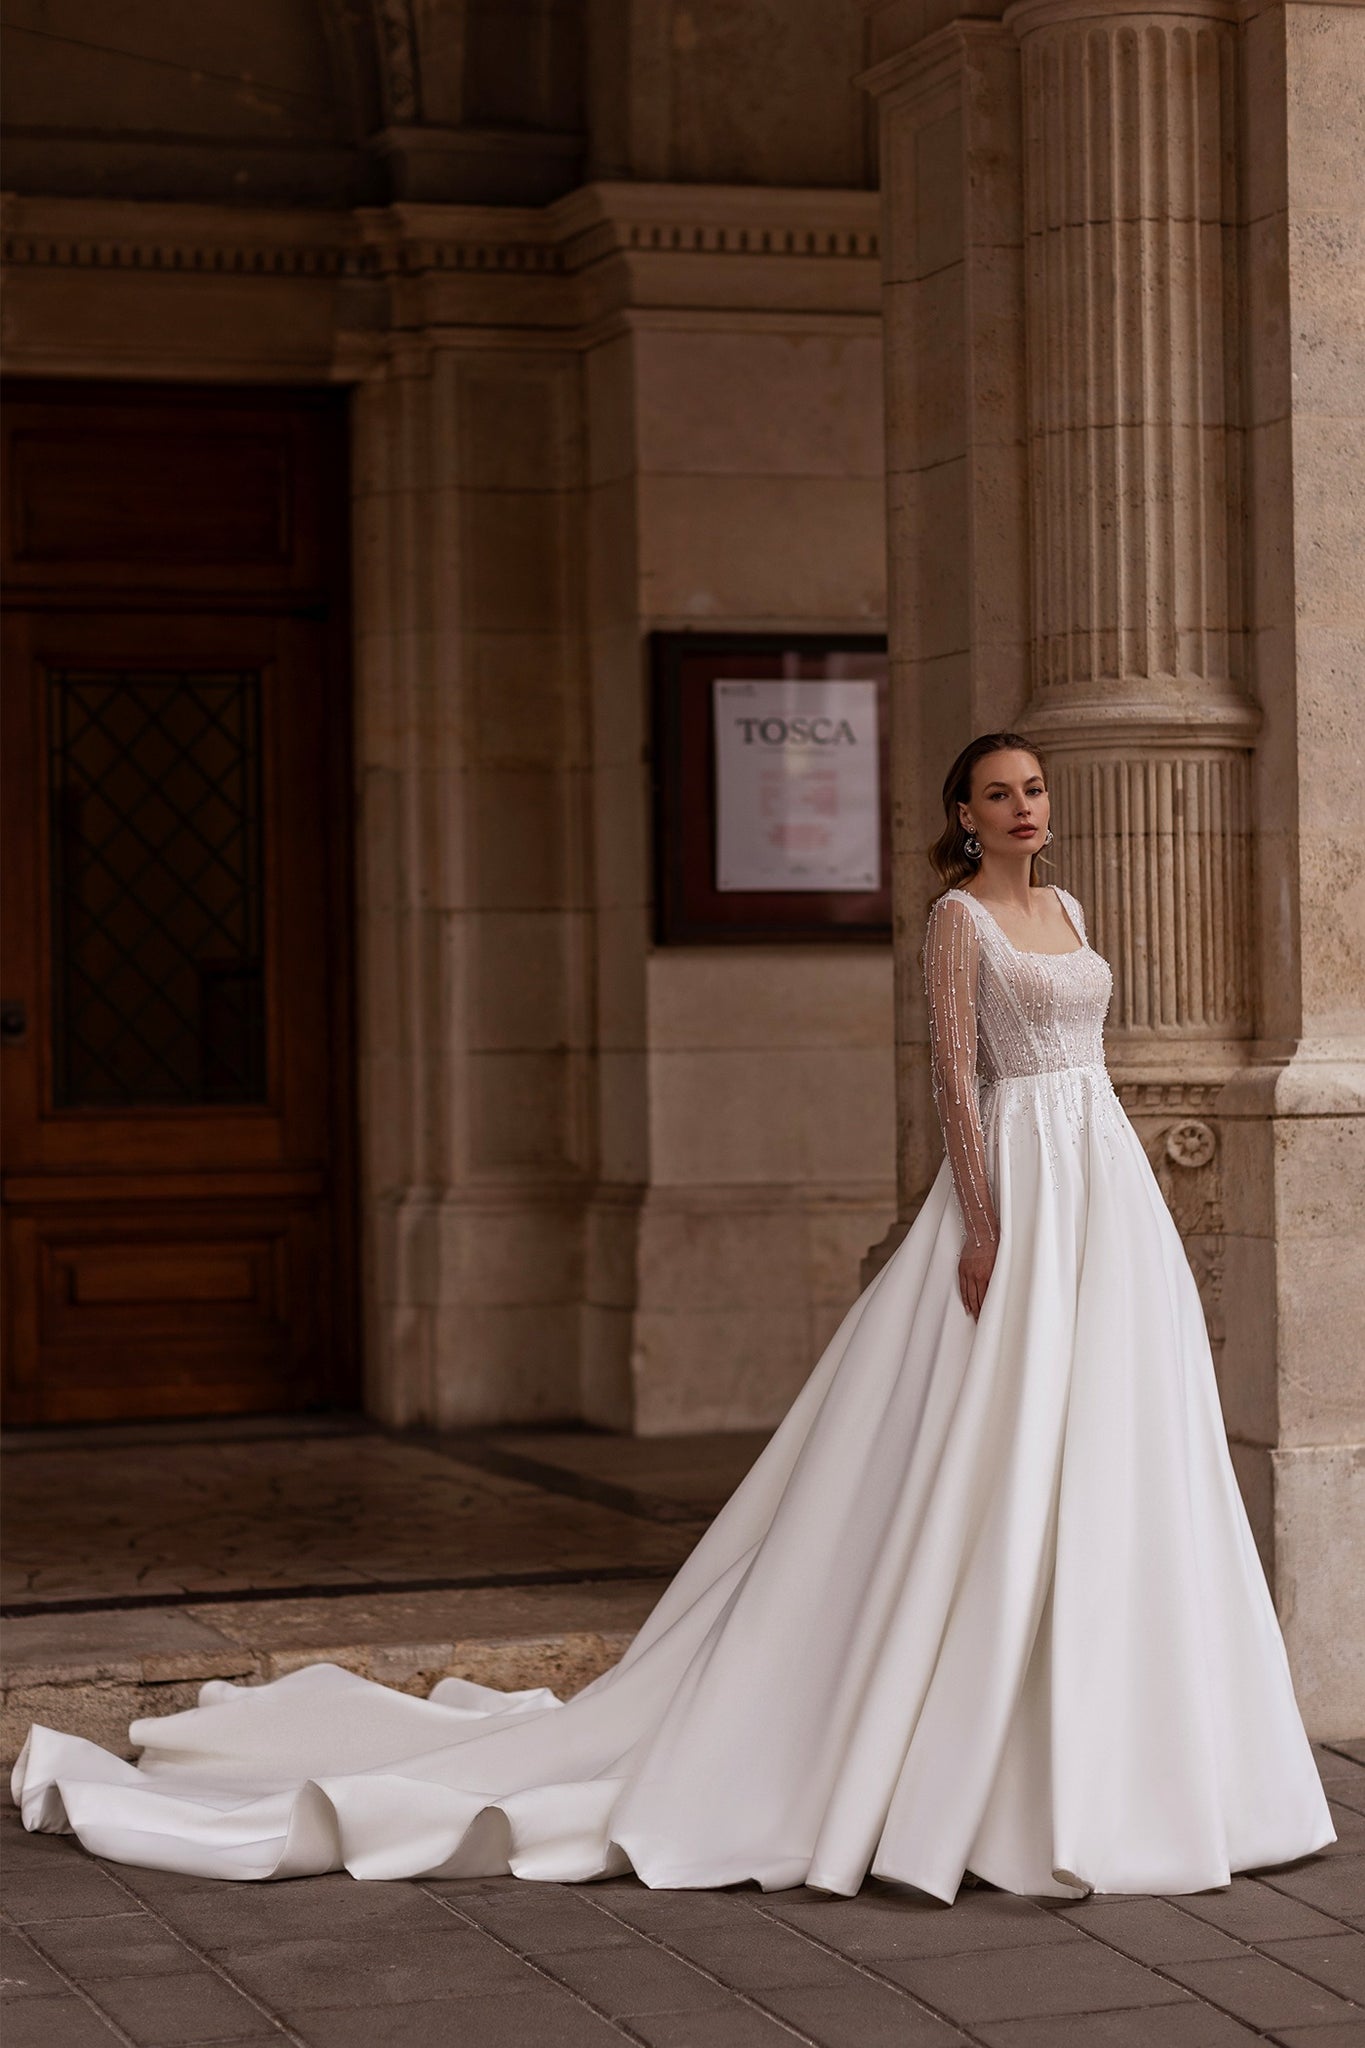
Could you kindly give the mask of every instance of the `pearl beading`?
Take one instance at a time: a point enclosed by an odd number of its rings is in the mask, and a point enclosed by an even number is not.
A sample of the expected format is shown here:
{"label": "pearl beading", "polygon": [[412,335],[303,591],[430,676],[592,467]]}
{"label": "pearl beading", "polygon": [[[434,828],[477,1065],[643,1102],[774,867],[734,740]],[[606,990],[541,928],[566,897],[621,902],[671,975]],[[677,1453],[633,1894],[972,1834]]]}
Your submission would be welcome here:
{"label": "pearl beading", "polygon": [[[925,985],[929,1008],[932,1089],[954,1185],[969,1244],[996,1243],[999,1231],[993,1172],[1002,1133],[1013,1133],[1032,1116],[1055,1170],[1063,1131],[1069,1145],[1093,1135],[1111,1158],[1130,1130],[1104,1063],[1102,1028],[1113,990],[1112,970],[1088,944],[1082,907],[1067,891],[1056,890],[1083,943],[1066,954],[1033,953],[1015,947],[989,911],[966,892],[950,887],[932,905],[925,940]],[[1011,1086],[1047,1078],[1042,1088]]]}

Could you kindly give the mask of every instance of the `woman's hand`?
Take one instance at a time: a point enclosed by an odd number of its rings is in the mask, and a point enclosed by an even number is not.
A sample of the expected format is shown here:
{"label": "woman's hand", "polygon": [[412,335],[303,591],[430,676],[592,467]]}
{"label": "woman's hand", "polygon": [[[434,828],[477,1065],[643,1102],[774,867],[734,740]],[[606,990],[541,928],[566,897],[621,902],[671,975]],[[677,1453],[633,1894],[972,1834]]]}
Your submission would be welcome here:
{"label": "woman's hand", "polygon": [[974,1318],[978,1317],[995,1262],[998,1248],[995,1241],[980,1245],[967,1244],[961,1254],[958,1271],[959,1289],[964,1306]]}

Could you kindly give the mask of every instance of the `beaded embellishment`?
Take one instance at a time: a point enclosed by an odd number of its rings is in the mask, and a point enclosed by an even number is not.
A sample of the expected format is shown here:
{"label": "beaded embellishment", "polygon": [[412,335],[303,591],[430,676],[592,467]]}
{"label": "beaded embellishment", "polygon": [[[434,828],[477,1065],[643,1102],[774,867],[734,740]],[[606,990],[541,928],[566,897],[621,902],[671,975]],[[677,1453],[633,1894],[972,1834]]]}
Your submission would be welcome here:
{"label": "beaded embellishment", "polygon": [[1114,987],[1110,965],[1089,946],[1081,906],[1067,891],[1056,890],[1083,943],[1062,955],[1031,952],[1016,947],[986,907],[955,887],[938,897],[930,912],[925,944],[925,986],[928,999],[933,1096],[969,1243],[994,1242],[999,1234],[992,1176],[1000,1139],[1033,1123],[1055,1168],[1062,1135],[1072,1145],[1088,1132],[1101,1142],[1108,1156],[1132,1134],[1104,1062],[1102,1028]]}

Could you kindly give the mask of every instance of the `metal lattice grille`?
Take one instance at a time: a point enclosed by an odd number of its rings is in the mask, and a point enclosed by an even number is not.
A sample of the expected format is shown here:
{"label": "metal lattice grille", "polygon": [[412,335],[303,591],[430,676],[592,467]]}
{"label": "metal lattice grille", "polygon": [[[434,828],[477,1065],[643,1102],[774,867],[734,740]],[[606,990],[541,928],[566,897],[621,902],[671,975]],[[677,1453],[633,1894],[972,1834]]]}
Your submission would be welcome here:
{"label": "metal lattice grille", "polygon": [[256,673],[52,673],[49,677],[54,1078],[56,1103],[67,1107],[262,1101],[266,1095],[263,945],[260,676]]}

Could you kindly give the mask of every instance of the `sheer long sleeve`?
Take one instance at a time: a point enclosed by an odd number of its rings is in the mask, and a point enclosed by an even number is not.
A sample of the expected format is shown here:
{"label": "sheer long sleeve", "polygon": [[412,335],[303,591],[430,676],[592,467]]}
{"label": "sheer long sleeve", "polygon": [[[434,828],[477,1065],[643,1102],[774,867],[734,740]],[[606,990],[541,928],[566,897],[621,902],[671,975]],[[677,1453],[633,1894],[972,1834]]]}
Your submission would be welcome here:
{"label": "sheer long sleeve", "polygon": [[925,980],[929,1015],[932,1091],[969,1246],[995,1245],[999,1236],[998,1218],[987,1174],[986,1153],[977,1097],[977,987],[980,941],[971,909],[958,899],[940,897],[930,912],[925,943]]}

